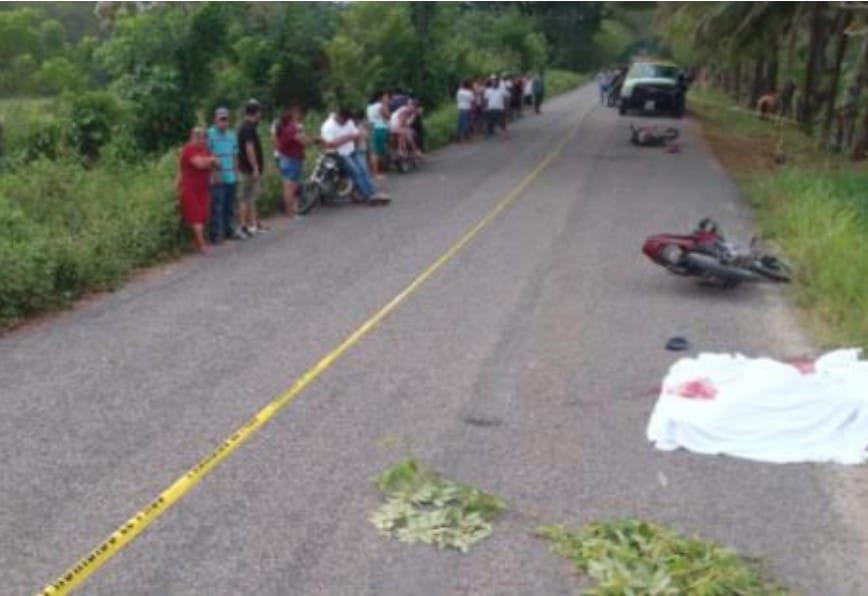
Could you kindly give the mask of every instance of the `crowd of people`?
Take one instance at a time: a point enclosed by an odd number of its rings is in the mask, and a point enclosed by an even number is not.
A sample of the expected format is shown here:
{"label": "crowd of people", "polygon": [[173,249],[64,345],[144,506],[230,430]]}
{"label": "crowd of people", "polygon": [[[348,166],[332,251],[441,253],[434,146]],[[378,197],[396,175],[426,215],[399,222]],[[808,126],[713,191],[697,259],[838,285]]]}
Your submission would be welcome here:
{"label": "crowd of people", "polygon": [[470,79],[463,81],[456,94],[456,101],[458,109],[457,138],[458,142],[466,142],[479,135],[492,136],[499,130],[508,138],[508,122],[523,117],[525,108],[532,109],[539,115],[544,97],[544,80],[542,76],[524,75],[502,76],[492,75],[487,78]]}
{"label": "crowd of people", "polygon": [[[391,154],[411,154],[417,159],[423,159],[424,131],[421,102],[406,93],[382,91],[375,94],[362,114],[343,107],[330,114],[315,137],[304,130],[305,110],[297,105],[286,108],[270,127],[274,162],[282,181],[282,204],[284,215],[297,222],[303,219],[298,209],[306,151],[310,145],[334,152],[340,160],[343,170],[353,181],[355,190],[353,200],[366,205],[386,204],[391,199],[376,186],[384,179]],[[242,120],[235,130],[231,126],[231,111],[225,107],[217,107],[211,127],[195,127],[180,153],[177,188],[183,222],[191,229],[195,250],[207,254],[210,246],[228,240],[246,240],[269,230],[259,219],[256,208],[266,164],[259,131],[264,107],[252,98],[245,105]],[[464,81],[456,93],[458,116],[456,138],[461,143],[478,136],[493,136],[498,130],[508,138],[507,123],[522,116],[526,108],[540,113],[544,93],[544,82],[541,76],[494,76]]]}
{"label": "crowd of people", "polygon": [[[231,114],[228,108],[219,107],[215,110],[213,123],[209,128],[195,127],[180,153],[177,188],[183,222],[192,230],[194,248],[202,253],[209,253],[209,246],[228,240],[246,240],[269,230],[259,219],[256,208],[266,164],[259,129],[264,110],[258,101],[250,99],[245,106],[243,119],[236,129],[231,128]],[[298,197],[301,187],[306,150],[311,144],[337,154],[347,175],[353,179],[357,193],[356,201],[368,204],[381,204],[388,201],[388,197],[377,189],[372,179],[367,159],[368,123],[359,126],[348,109],[340,109],[330,115],[322,126],[319,136],[311,136],[304,131],[305,112],[300,106],[290,106],[272,124],[270,130],[274,154],[274,162],[282,181],[283,213],[296,222],[303,218],[298,212]],[[375,138],[374,151],[379,152],[381,142]]]}

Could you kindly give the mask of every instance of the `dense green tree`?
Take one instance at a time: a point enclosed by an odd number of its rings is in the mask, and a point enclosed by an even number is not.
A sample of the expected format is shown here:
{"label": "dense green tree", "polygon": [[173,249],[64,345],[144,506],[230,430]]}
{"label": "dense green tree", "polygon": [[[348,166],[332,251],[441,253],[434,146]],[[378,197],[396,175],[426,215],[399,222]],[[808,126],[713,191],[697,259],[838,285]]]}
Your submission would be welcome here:
{"label": "dense green tree", "polygon": [[135,106],[132,127],[137,143],[146,151],[163,151],[180,143],[187,137],[189,131],[196,122],[196,104],[183,88],[181,75],[175,67],[167,65],[157,65],[142,71],[135,76],[123,77],[116,82],[114,87],[120,96]]}
{"label": "dense green tree", "polygon": [[338,33],[326,45],[325,50],[329,63],[329,74],[327,84],[330,103],[349,106],[361,106],[373,92],[376,84],[382,80],[383,68],[380,56],[367,54],[363,46],[352,38],[342,33]]}
{"label": "dense green tree", "polygon": [[[369,82],[365,94],[374,88],[389,87],[402,87],[409,90],[417,79],[414,72],[418,58],[414,29],[410,19],[409,5],[405,3],[357,3],[350,6],[341,14],[338,35],[354,44],[361,52],[360,61],[370,64],[376,62],[376,68],[371,67],[378,77]],[[327,53],[331,51],[327,46]]]}
{"label": "dense green tree", "polygon": [[603,15],[613,14],[593,3],[571,3],[556,8],[553,3],[427,3],[423,2],[369,3],[241,3],[144,3],[96,2],[69,7],[18,5],[13,9],[0,6],[0,93],[54,95],[100,87],[115,95],[122,105],[133,105],[125,131],[146,151],[159,151],[178,142],[196,121],[206,119],[217,104],[238,109],[248,97],[256,97],[273,111],[292,103],[319,110],[342,103],[359,110],[375,89],[403,89],[422,99],[428,109],[450,100],[461,79],[490,73],[539,71],[554,61],[561,65],[589,64],[596,56],[588,52]]}
{"label": "dense green tree", "polygon": [[62,23],[65,34],[63,42],[77,43],[83,37],[87,35],[96,36],[99,31],[99,23],[95,14],[96,2],[79,1],[67,2],[14,1],[0,3],[0,12],[16,11],[25,8],[37,11],[46,18]]}
{"label": "dense green tree", "polygon": [[113,86],[123,99],[128,100],[141,107],[135,114],[137,122],[134,128],[143,146],[149,150],[161,149],[177,142],[195,122],[196,111],[209,96],[214,78],[214,63],[227,46],[228,19],[240,8],[236,5],[206,3],[199,5],[162,5],[147,11],[115,17],[113,34],[97,51],[97,58],[113,79]]}
{"label": "dense green tree", "polygon": [[587,70],[595,66],[593,62],[594,52],[594,36],[599,31],[608,9],[605,2],[519,2],[523,13],[534,18],[550,48],[552,63],[557,66],[574,70]]}
{"label": "dense green tree", "polygon": [[32,77],[35,88],[41,95],[55,95],[65,91],[79,91],[85,88],[87,84],[85,76],[72,61],[63,56],[55,56],[42,62],[38,70]]}
{"label": "dense green tree", "polygon": [[90,91],[85,93],[75,95],[71,100],[69,114],[69,134],[72,145],[79,154],[87,160],[92,161],[98,157],[101,149],[110,141],[114,129],[118,126],[123,115],[123,109],[120,103],[114,95],[106,91]]}
{"label": "dense green tree", "polygon": [[324,49],[326,42],[334,35],[338,22],[339,7],[329,3],[299,3],[279,4],[273,25],[268,30],[273,50],[273,58],[268,74],[269,96],[276,106],[296,103],[310,107],[321,107],[327,71],[327,62]]}
{"label": "dense green tree", "polygon": [[0,68],[6,67],[17,56],[25,54],[35,55],[39,53],[38,24],[42,14],[36,10],[28,8],[7,11],[0,11]]}
{"label": "dense green tree", "polygon": [[62,23],[54,19],[49,19],[39,23],[38,34],[38,45],[41,58],[46,58],[53,57],[65,51],[67,33]]}
{"label": "dense green tree", "polygon": [[29,53],[23,53],[15,56],[8,60],[2,69],[0,69],[0,88],[4,93],[18,95],[33,95],[39,93],[33,76],[38,68],[38,64],[35,58]]}
{"label": "dense green tree", "polygon": [[680,57],[703,69],[706,80],[751,107],[762,93],[776,91],[781,111],[786,116],[793,117],[807,130],[819,133],[821,145],[836,148],[847,146],[854,157],[861,157],[868,142],[868,107],[863,89],[868,82],[868,44],[866,40],[865,11],[859,3],[785,2],[714,2],[705,4],[671,3],[660,6],[658,20],[665,38]]}

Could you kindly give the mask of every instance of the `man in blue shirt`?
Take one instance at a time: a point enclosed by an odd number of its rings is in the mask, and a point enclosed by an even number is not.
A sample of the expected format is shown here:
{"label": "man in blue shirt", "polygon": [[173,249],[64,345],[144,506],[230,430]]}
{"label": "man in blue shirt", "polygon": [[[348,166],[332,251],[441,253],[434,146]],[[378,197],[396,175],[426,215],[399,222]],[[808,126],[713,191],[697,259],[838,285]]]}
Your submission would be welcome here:
{"label": "man in blue shirt", "polygon": [[230,127],[230,114],[228,108],[220,107],[215,110],[215,122],[208,130],[208,145],[211,152],[218,158],[219,166],[212,175],[210,218],[210,239],[212,243],[217,243],[224,239],[244,239],[233,227],[234,207],[237,183],[239,179],[238,160],[237,162],[238,146],[235,132]]}

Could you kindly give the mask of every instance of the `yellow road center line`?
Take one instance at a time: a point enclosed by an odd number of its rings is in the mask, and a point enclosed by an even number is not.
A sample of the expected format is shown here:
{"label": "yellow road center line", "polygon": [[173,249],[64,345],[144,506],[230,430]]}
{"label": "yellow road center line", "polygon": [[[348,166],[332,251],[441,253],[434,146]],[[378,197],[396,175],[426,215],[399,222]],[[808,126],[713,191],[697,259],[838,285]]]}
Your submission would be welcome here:
{"label": "yellow road center line", "polygon": [[93,573],[106,563],[195,486],[215,467],[235,451],[281,410],[294,401],[296,397],[347,351],[362,339],[435,273],[452,259],[481,231],[520,196],[523,192],[549,165],[558,155],[576,130],[572,127],[546,156],[468,232],[432,263],[396,296],[348,336],[340,344],[294,381],[290,387],[259,411],[222,443],[111,534],[108,538],[79,560],[53,583],[45,587],[39,594],[46,596],[64,595],[79,586]]}

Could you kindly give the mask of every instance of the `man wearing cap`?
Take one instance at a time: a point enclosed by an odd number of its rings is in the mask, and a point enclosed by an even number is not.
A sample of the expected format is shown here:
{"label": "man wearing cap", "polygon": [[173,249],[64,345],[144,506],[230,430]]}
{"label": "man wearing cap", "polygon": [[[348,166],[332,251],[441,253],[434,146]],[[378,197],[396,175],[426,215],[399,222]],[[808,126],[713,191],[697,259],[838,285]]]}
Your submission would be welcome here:
{"label": "man wearing cap", "polygon": [[266,229],[259,224],[256,209],[256,201],[260,192],[261,178],[264,166],[262,145],[257,128],[261,117],[261,104],[254,99],[250,99],[246,104],[244,118],[237,132],[238,146],[238,164],[241,175],[241,192],[239,206],[239,232],[249,237]]}
{"label": "man wearing cap", "polygon": [[235,133],[230,127],[230,116],[228,108],[220,107],[215,110],[214,124],[208,129],[208,147],[212,154],[217,157],[219,164],[212,177],[211,194],[211,204],[210,239],[212,243],[217,243],[224,239],[244,239],[233,227],[234,205],[239,172],[238,165],[238,145]]}

